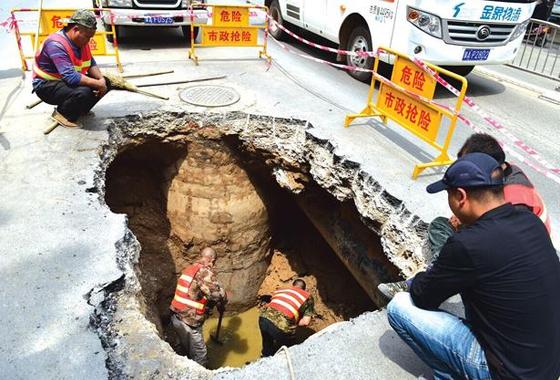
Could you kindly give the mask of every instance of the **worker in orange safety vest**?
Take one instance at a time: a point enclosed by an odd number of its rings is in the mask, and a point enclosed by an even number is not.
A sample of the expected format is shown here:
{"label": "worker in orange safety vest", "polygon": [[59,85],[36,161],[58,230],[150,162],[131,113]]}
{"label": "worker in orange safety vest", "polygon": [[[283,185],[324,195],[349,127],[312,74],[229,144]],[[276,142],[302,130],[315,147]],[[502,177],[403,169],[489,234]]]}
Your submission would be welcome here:
{"label": "worker in orange safety vest", "polygon": [[87,114],[90,110],[107,92],[109,88],[109,82],[104,78],[91,53],[89,42],[96,32],[97,21],[94,13],[87,10],[77,10],[68,21],[67,25],[63,29],[48,36],[36,53],[33,68],[33,90],[39,98],[49,104],[57,106],[52,115],[55,120],[65,127],[77,127],[76,120],[81,116]]}
{"label": "worker in orange safety vest", "polygon": [[281,346],[290,346],[293,341],[293,337],[298,326],[308,326],[314,313],[314,300],[310,293],[306,291],[306,283],[301,279],[296,279],[290,287],[277,290],[271,296],[270,301],[263,309],[259,318],[259,326],[262,338],[262,357],[272,356]]}
{"label": "worker in orange safety vest", "polygon": [[172,313],[171,320],[173,327],[179,338],[181,345],[189,358],[206,367],[208,363],[207,350],[202,331],[202,327],[210,312],[209,304],[215,304],[220,312],[224,311],[227,300],[227,296],[223,287],[218,283],[213,268],[217,258],[216,252],[210,247],[202,249],[199,261],[185,268],[178,279],[174,297],[169,308]]}

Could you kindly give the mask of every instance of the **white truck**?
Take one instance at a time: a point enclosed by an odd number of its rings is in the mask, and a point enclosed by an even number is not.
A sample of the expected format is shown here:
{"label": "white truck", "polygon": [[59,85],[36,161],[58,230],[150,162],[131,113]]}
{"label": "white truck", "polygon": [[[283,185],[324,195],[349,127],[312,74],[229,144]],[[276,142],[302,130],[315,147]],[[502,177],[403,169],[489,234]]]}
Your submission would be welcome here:
{"label": "white truck", "polygon": [[[447,68],[461,75],[466,75],[477,65],[504,64],[513,60],[520,46],[535,5],[535,0],[487,1],[483,0],[278,0],[264,0],[269,9],[271,17],[280,24],[288,27],[293,26],[307,30],[339,45],[339,49],[351,51],[373,51],[379,46],[385,46]],[[364,68],[372,68],[373,58],[339,55],[340,62],[345,59],[348,65]],[[350,71],[351,76],[366,82],[370,77],[367,72]],[[271,35],[281,40],[286,34],[279,28],[271,27]]]}
{"label": "white truck", "polygon": [[[191,0],[92,0],[94,9],[100,7],[111,11],[111,13],[107,12],[102,12],[102,20],[106,30],[110,32],[111,18],[112,16],[117,36],[121,33],[124,27],[137,26],[154,26],[181,27],[186,39],[190,40],[190,30],[191,18],[188,12],[191,4]],[[206,23],[208,18],[206,10],[202,7],[194,7],[194,16],[197,23]],[[107,35],[107,39],[112,43],[112,35]],[[192,1],[199,3],[205,3],[205,0]],[[195,28],[195,35],[198,29]]]}

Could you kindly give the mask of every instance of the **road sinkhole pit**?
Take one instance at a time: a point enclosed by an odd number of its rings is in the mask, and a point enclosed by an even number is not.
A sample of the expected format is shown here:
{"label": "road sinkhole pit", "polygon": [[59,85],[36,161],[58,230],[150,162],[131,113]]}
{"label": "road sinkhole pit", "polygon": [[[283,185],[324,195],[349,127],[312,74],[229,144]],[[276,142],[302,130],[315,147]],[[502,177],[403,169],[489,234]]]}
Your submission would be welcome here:
{"label": "road sinkhole pit", "polygon": [[[207,246],[214,248],[218,255],[215,270],[219,281],[230,294],[220,334],[223,345],[215,344],[209,336],[216,331],[217,315],[215,310],[203,326],[209,354],[209,370],[224,367],[241,367],[260,358],[261,342],[258,319],[263,297],[299,278],[304,279],[315,302],[315,314],[310,325],[297,331],[293,344],[302,343],[310,336],[334,323],[347,320],[377,309],[380,299],[374,288],[378,282],[398,279],[399,270],[384,256],[379,236],[365,225],[354,203],[337,199],[312,178],[305,163],[286,163],[287,153],[277,149],[260,149],[250,141],[227,131],[231,126],[226,118],[202,128],[200,122],[161,113],[155,118],[126,118],[112,131],[114,138],[105,150],[106,162],[103,187],[105,201],[113,212],[127,215],[127,226],[131,233],[117,244],[118,261],[126,274],[117,290],[109,295],[97,317],[101,338],[109,354],[108,367],[125,373],[146,373],[146,356],[151,358],[150,371],[158,366],[185,365],[179,358],[185,355],[171,324],[169,308],[180,271],[198,259],[200,251]],[[295,140],[298,130],[283,130],[276,125],[276,142]],[[263,136],[260,128],[254,139]]]}

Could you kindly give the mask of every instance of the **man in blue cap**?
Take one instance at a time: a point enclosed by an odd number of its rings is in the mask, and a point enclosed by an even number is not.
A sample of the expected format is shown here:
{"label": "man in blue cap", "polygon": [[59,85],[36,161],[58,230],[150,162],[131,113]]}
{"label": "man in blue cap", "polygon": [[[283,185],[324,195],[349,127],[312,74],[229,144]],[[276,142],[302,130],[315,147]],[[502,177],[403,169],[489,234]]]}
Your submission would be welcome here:
{"label": "man in blue cap", "polygon": [[[471,153],[465,155],[449,167],[443,178],[427,187],[429,194],[447,190],[449,207],[464,226],[447,240],[439,256],[430,269],[415,276],[409,292],[396,293],[387,310],[389,322],[398,334],[434,372],[435,379],[557,379],[560,375],[560,303],[557,299],[557,293],[560,288],[560,262],[544,224],[531,211],[517,209],[503,199],[503,170],[497,161],[484,153]],[[461,295],[465,308],[465,319],[437,309],[446,299],[457,294]]]}

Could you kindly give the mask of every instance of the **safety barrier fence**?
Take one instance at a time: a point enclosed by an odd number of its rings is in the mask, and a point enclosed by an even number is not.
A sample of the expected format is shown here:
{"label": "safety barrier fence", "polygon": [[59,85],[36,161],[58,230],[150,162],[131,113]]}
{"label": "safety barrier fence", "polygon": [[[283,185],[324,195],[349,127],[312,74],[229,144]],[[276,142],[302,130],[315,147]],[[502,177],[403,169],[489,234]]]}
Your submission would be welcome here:
{"label": "safety barrier fence", "polygon": [[[345,119],[345,128],[356,118],[379,116],[386,125],[389,118],[437,150],[440,154],[430,162],[415,165],[412,175],[414,180],[425,168],[448,165],[453,162],[449,156],[448,151],[467,86],[467,82],[465,78],[433,65],[428,66],[433,70],[448,75],[461,82],[460,94],[455,103],[454,109],[439,105],[433,101],[437,82],[432,76],[428,75],[422,68],[417,66],[405,55],[388,48],[380,47],[377,52],[374,63],[373,74],[366,106],[360,113],[347,115]],[[380,52],[394,57],[391,81],[378,74]],[[449,126],[442,145],[437,140],[444,116],[450,121]],[[374,101],[375,86],[379,81],[379,90]]]}
{"label": "safety barrier fence", "polygon": [[[21,8],[11,10],[10,22],[9,26],[15,33],[23,70],[29,70],[27,60],[34,58],[35,54],[33,41],[37,38],[37,31],[23,31],[20,29],[18,19],[16,15],[24,13],[38,15],[33,22],[38,23],[38,45],[42,44],[45,39],[51,34],[63,28],[76,9],[45,9]],[[91,39],[89,45],[93,56],[114,56],[118,70],[123,72],[119,54],[117,36],[116,37],[114,22],[111,23],[111,31],[97,30],[95,34]],[[22,37],[30,37],[32,46],[31,51],[26,51]],[[106,35],[111,35],[113,40],[112,45],[113,49],[111,52],[107,47]],[[111,11],[98,8],[92,8],[88,10],[100,12],[109,12],[111,22],[114,17]],[[101,14],[96,17],[100,18]],[[33,21],[28,19],[27,21]]]}
{"label": "safety barrier fence", "polygon": [[[498,121],[492,118],[468,96],[464,96],[462,100],[471,110],[477,114],[495,131],[499,132],[510,141],[509,145],[500,141],[502,147],[519,161],[525,163],[539,173],[559,184],[560,184],[560,169],[554,167],[546,160],[534,149],[517,137],[502,124]],[[298,40],[308,45],[322,50],[344,55],[355,55],[379,57],[378,52],[353,52],[336,49],[311,42],[301,37],[290,31],[269,17],[270,24],[281,29],[288,34]],[[279,46],[290,53],[297,55],[303,58],[349,71],[353,70],[373,73],[373,79],[379,80],[382,83],[388,80],[372,70],[335,63],[300,53],[288,47],[283,43],[276,41]],[[430,65],[416,58],[412,58],[412,62],[426,72],[442,86],[458,97],[460,96],[461,91],[457,89],[446,81],[437,71],[432,69]],[[400,88],[397,84],[396,89],[403,91],[409,96],[428,103],[437,107],[446,108],[448,111],[453,112],[449,107],[411,92],[404,88]],[[483,130],[479,127],[475,126],[464,114],[458,112],[457,117],[466,125],[478,132]],[[528,156],[527,158],[515,149],[518,149]],[[383,49],[381,49],[381,55],[383,55]]]}
{"label": "safety barrier fence", "polygon": [[[264,23],[260,24],[252,25],[250,21],[251,13],[251,9],[260,9],[265,15],[269,12],[267,6],[253,5],[237,5],[215,4],[210,5],[199,3],[194,3],[191,7],[211,7],[212,11],[207,23],[197,23],[193,16],[193,12],[191,8],[191,45],[187,56],[198,65],[199,59],[196,53],[196,49],[202,47],[257,47],[262,49],[259,52],[259,58],[265,57],[270,63],[271,59],[267,52],[268,32],[268,17],[264,17]],[[200,43],[196,42],[195,28],[200,28]],[[264,37],[262,43],[259,42],[259,30],[264,30]]]}
{"label": "safety barrier fence", "polygon": [[526,32],[523,38],[523,42],[518,53],[510,66],[560,81],[560,26],[556,24],[536,19],[531,19]]}

